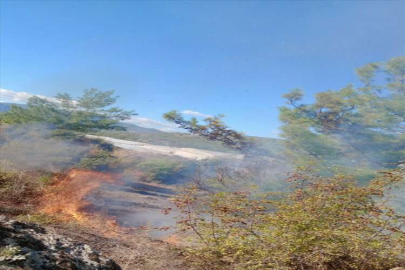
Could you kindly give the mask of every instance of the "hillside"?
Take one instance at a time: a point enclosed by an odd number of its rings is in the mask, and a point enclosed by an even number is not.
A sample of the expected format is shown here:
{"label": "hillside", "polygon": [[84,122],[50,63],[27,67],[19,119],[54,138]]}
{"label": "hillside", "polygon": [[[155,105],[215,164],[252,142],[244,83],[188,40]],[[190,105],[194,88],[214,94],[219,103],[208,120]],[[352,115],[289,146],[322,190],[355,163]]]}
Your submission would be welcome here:
{"label": "hillside", "polygon": [[136,132],[143,133],[149,133],[147,134],[154,133],[164,133],[161,131],[156,129],[150,128],[141,127],[137,125],[134,124],[121,122],[117,125],[124,128],[129,132],[133,132],[138,133]]}
{"label": "hillside", "polygon": [[[123,140],[132,141],[156,145],[181,148],[190,148],[206,150],[226,153],[237,154],[236,152],[225,147],[220,142],[214,141],[209,141],[198,136],[187,133],[182,133],[160,132],[159,131],[155,132],[144,131],[144,128],[140,128],[135,125],[126,124],[127,131],[104,130],[91,134],[94,135],[113,138]],[[255,152],[263,156],[285,159],[283,154],[284,148],[283,140],[271,138],[255,137],[248,137],[255,143],[256,147]]]}
{"label": "hillside", "polygon": [[[94,135],[106,137],[123,140],[132,141],[149,144],[160,146],[164,146],[180,148],[190,148],[213,151],[234,154],[239,154],[223,146],[220,142],[207,140],[198,136],[187,133],[164,132],[156,129],[141,127],[137,125],[129,123],[120,122],[118,126],[126,129],[126,131],[114,130],[104,130],[92,133]],[[282,159],[285,158],[283,154],[284,148],[283,141],[279,139],[259,137],[250,136],[249,138],[255,143],[256,147],[255,152],[259,155]],[[20,106],[26,108],[26,104],[6,103],[0,103],[0,112],[4,112],[9,111],[12,105]]]}
{"label": "hillside", "polygon": [[216,151],[212,151],[193,148],[183,148],[167,146],[156,145],[133,141],[123,140],[108,137],[89,135],[86,136],[89,138],[96,139],[100,139],[104,141],[112,144],[117,147],[125,149],[134,151],[140,153],[161,155],[170,156],[179,156],[188,159],[196,160],[213,159],[234,159],[243,160],[243,155],[234,153],[236,154],[227,153]]}

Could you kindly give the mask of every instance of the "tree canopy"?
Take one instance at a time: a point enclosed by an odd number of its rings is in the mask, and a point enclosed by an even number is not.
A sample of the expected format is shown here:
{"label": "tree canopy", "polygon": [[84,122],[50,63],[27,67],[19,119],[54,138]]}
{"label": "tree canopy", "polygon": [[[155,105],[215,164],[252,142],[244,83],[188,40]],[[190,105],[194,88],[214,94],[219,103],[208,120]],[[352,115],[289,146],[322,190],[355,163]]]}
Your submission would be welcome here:
{"label": "tree canopy", "polygon": [[[287,100],[288,106],[280,108],[280,119],[283,123],[282,134],[289,153],[297,163],[296,172],[289,174],[289,191],[265,193],[260,189],[242,187],[235,190],[232,183],[239,178],[225,178],[220,175],[216,180],[226,188],[208,190],[201,184],[204,179],[198,179],[173,200],[181,212],[178,224],[181,230],[192,231],[190,253],[194,254],[201,266],[216,269],[389,269],[404,265],[405,244],[404,217],[388,200],[394,195],[393,189],[402,186],[404,181],[405,140],[405,57],[398,57],[383,63],[372,63],[356,70],[362,85],[349,85],[337,91],[329,90],[316,94],[314,103],[303,103],[304,95],[302,89],[294,89],[284,96]],[[223,137],[221,132],[217,133],[211,119],[206,119],[208,125],[199,125],[196,120],[186,121],[175,111],[167,114],[166,118],[195,134],[214,140],[218,140],[232,146],[240,137]],[[220,129],[227,128],[221,121]],[[207,184],[213,179],[205,179]],[[366,183],[358,183],[364,179]]]}
{"label": "tree canopy", "polygon": [[31,97],[27,103],[27,108],[23,108],[16,106],[12,106],[10,111],[0,114],[0,122],[10,124],[22,124],[32,122],[43,122],[52,124],[61,129],[83,132],[101,129],[112,129],[119,128],[116,124],[120,121],[128,119],[133,115],[135,115],[133,111],[129,111],[113,106],[118,97],[114,95],[114,90],[108,91],[103,91],[93,88],[84,91],[83,95],[77,99],[73,99],[68,93],[61,93],[56,95],[54,99],[45,99],[35,96]]}
{"label": "tree canopy", "polygon": [[405,162],[405,57],[396,57],[384,63],[371,63],[355,70],[362,84],[358,88],[350,84],[342,89],[335,91],[329,90],[316,94],[314,103],[306,104],[301,101],[304,95],[302,89],[294,89],[284,96],[287,100],[288,106],[280,108],[280,119],[283,123],[282,130],[282,136],[286,141],[292,155],[299,163],[316,162],[327,167],[334,165],[350,166],[361,163],[366,166],[374,169],[389,168],[394,168]]}
{"label": "tree canopy", "polygon": [[231,129],[222,121],[223,115],[220,115],[204,119],[205,125],[199,123],[197,119],[193,117],[189,120],[184,119],[182,115],[175,110],[169,112],[164,114],[164,118],[169,121],[172,122],[189,131],[190,133],[198,135],[206,139],[213,141],[220,141],[226,147],[240,152],[246,155],[248,155],[253,146],[253,142],[246,137],[241,133]]}

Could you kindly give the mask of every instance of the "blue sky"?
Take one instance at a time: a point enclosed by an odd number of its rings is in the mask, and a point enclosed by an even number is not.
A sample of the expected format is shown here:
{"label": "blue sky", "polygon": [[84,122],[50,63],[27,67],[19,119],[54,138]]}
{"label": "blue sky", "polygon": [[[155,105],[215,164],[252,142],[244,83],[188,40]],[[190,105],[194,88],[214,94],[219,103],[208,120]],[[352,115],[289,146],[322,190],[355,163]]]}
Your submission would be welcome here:
{"label": "blue sky", "polygon": [[2,92],[1,101],[20,101],[30,94],[53,96],[59,92],[68,92],[77,97],[83,89],[95,87],[104,90],[115,89],[120,98],[118,104],[124,108],[137,110],[139,117],[133,122],[147,126],[154,126],[170,130],[173,126],[163,123],[162,114],[172,109],[194,111],[210,115],[222,113],[226,115],[225,121],[232,127],[251,135],[266,136],[275,136],[278,126],[278,107],[283,106],[282,94],[295,87],[302,87],[309,96],[322,90],[342,88],[349,83],[357,83],[353,69],[369,62],[384,61],[396,56],[405,55],[405,1],[172,1],[1,1],[0,86],[9,92]]}

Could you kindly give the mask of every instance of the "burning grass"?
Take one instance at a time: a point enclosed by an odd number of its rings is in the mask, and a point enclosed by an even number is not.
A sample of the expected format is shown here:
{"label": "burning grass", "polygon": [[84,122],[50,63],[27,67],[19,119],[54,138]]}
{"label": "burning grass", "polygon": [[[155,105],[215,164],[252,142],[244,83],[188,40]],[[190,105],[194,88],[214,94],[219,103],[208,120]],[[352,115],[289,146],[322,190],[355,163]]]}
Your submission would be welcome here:
{"label": "burning grass", "polygon": [[118,226],[115,220],[110,218],[105,217],[101,214],[89,212],[85,210],[90,206],[90,202],[86,200],[86,197],[105,183],[114,183],[118,181],[117,175],[112,174],[85,170],[73,169],[63,176],[57,176],[53,185],[46,189],[42,197],[39,209],[40,213],[53,217],[65,223],[76,223],[85,226],[89,226],[104,232],[105,235],[112,234],[118,230]]}
{"label": "burning grass", "polygon": [[[35,171],[12,171],[8,165],[7,170],[0,174],[0,213],[11,216],[21,221],[46,225],[66,226],[76,228],[90,228],[105,236],[114,236],[131,232],[145,233],[163,240],[172,226],[171,220],[160,212],[167,204],[167,197],[175,193],[173,187],[155,183],[144,183],[138,180],[141,172],[135,170],[127,171],[123,174],[115,173],[109,173],[80,169],[72,169],[66,173],[54,173]],[[169,238],[167,242],[177,242]]]}
{"label": "burning grass", "polygon": [[[168,237],[165,241],[153,240],[148,237],[148,229],[139,228],[140,230],[132,228],[123,228],[117,225],[115,220],[94,212],[88,211],[92,203],[88,199],[90,194],[100,188],[105,184],[121,184],[120,175],[116,174],[104,173],[86,170],[73,169],[67,174],[63,176],[58,176],[53,185],[46,189],[41,200],[40,213],[46,216],[56,218],[59,225],[62,221],[62,226],[54,226],[50,223],[50,227],[65,235],[70,237],[78,241],[87,243],[93,247],[101,251],[107,256],[115,260],[124,270],[137,269],[194,269],[188,265],[184,255],[181,250],[175,247],[180,241],[179,236]],[[66,224],[78,225],[73,229]]]}

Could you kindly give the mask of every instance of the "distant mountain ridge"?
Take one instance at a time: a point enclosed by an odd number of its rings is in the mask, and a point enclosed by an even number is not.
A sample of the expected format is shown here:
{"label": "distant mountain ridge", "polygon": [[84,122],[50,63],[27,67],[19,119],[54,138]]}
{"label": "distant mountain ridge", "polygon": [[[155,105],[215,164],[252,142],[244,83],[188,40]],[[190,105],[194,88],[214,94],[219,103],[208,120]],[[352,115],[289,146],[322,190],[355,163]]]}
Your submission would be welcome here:
{"label": "distant mountain ridge", "polygon": [[21,104],[6,102],[0,102],[0,113],[2,112],[6,112],[10,110],[13,105],[24,108],[28,107],[27,106],[26,104]]}
{"label": "distant mountain ridge", "polygon": [[153,128],[149,128],[141,127],[137,125],[129,123],[124,123],[122,122],[118,124],[118,126],[126,128],[127,132],[132,132],[149,133],[162,133],[164,132]]}

